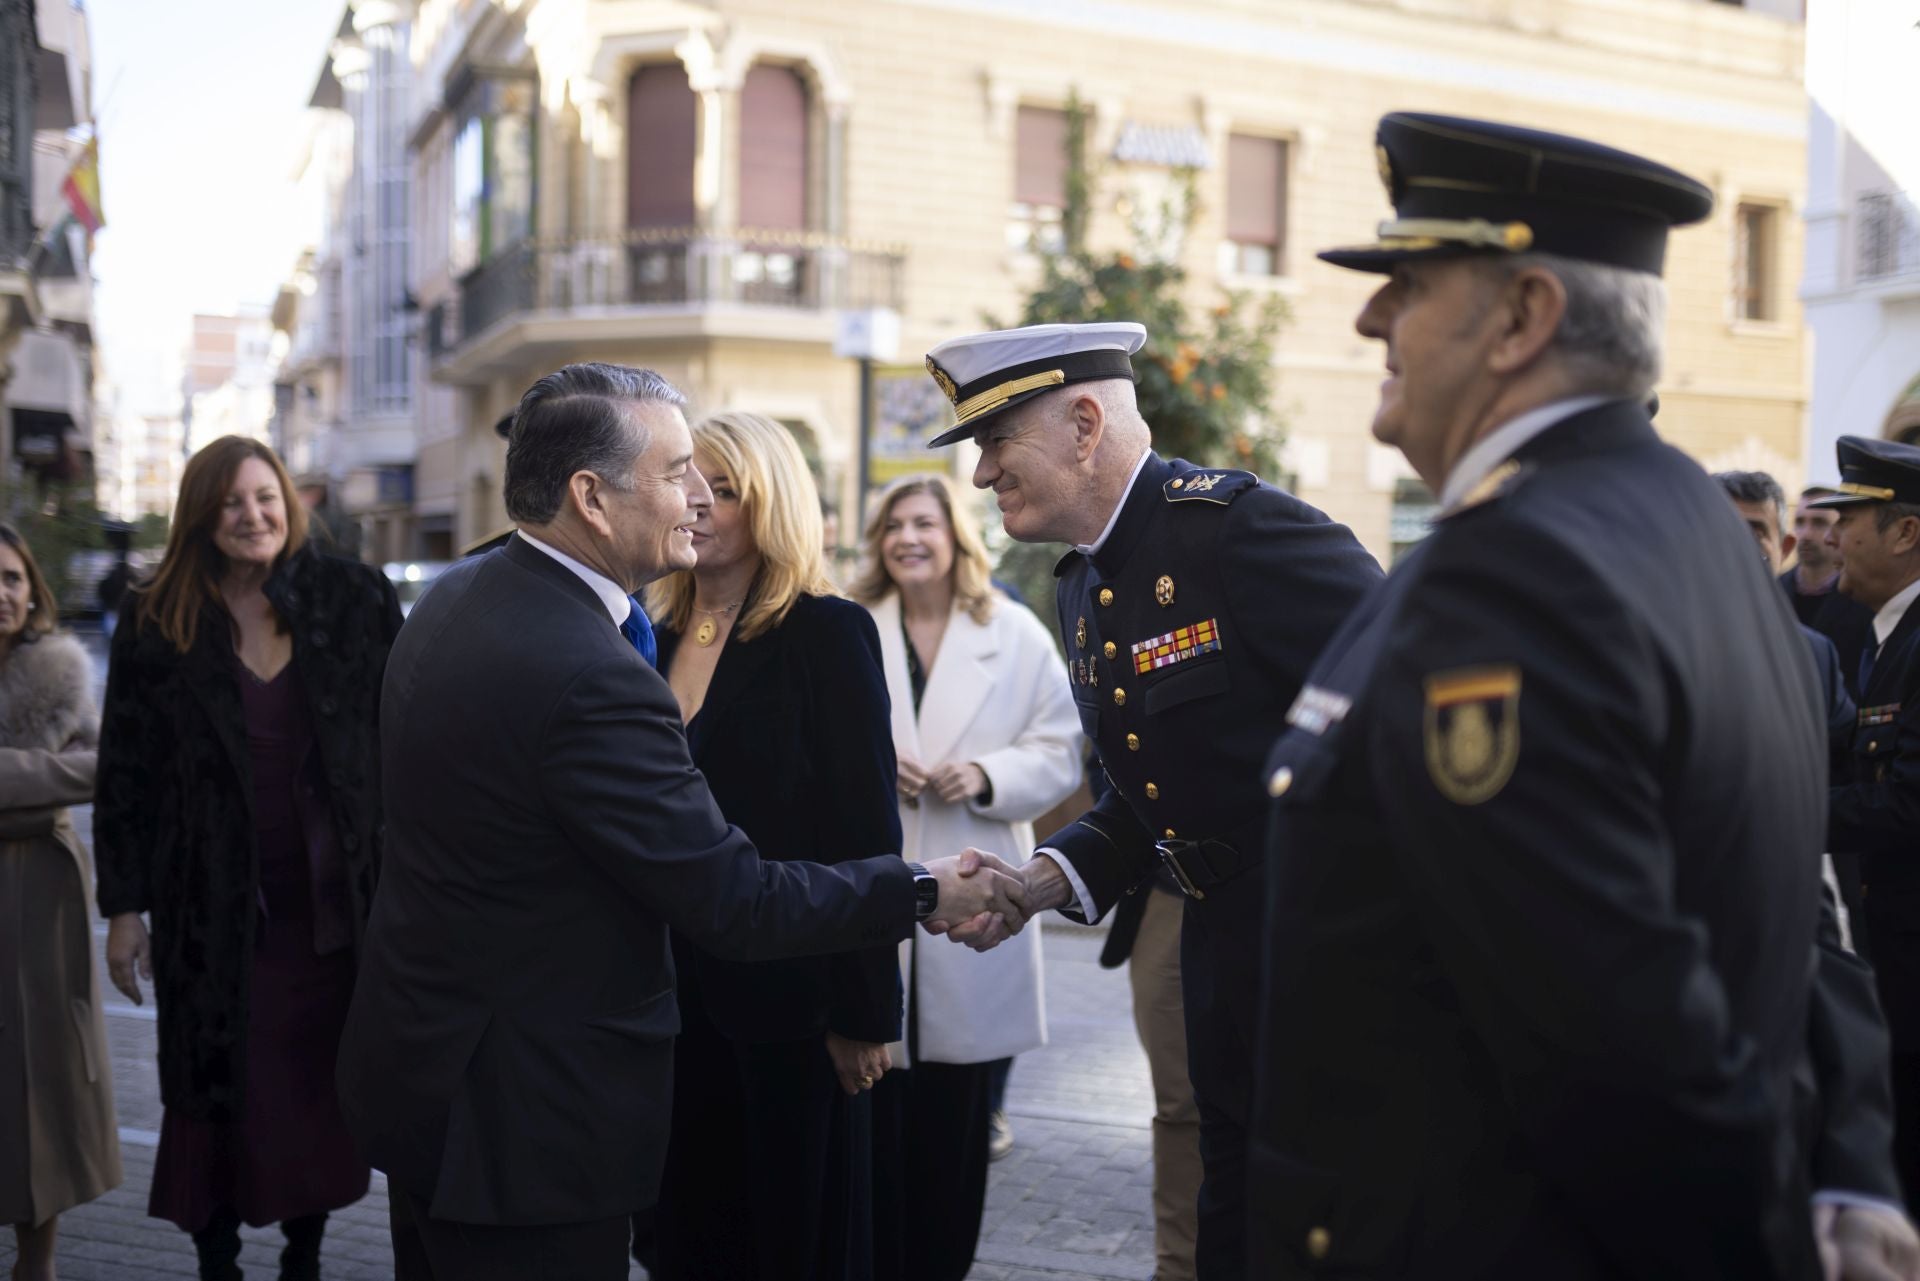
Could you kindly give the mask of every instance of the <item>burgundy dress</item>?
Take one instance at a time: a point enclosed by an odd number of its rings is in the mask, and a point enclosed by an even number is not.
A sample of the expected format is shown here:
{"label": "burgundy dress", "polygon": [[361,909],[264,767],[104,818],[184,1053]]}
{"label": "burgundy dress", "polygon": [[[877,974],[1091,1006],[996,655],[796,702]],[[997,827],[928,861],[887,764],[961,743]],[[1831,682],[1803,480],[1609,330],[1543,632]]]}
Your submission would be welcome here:
{"label": "burgundy dress", "polygon": [[347,886],[328,815],[325,778],[300,681],[293,662],[267,683],[237,662],[253,781],[253,815],[258,865],[258,891],[241,1117],[235,1122],[208,1122],[165,1111],[148,1212],[192,1232],[202,1229],[224,1205],[250,1225],[259,1226],[337,1209],[359,1200],[369,1190],[369,1170],[356,1153],[337,1105],[334,1064],[355,978]]}

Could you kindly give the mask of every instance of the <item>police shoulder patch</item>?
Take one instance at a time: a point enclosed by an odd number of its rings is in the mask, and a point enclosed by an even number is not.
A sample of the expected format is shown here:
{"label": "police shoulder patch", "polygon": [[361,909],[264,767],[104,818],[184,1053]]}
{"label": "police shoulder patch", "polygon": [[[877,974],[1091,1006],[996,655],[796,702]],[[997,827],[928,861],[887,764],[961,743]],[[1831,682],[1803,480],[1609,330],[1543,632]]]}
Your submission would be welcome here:
{"label": "police shoulder patch", "polygon": [[1164,484],[1163,493],[1168,502],[1179,502],[1197,500],[1220,505],[1230,504],[1238,495],[1258,485],[1258,477],[1250,472],[1233,469],[1196,469],[1174,477]]}
{"label": "police shoulder patch", "polygon": [[1424,751],[1430,777],[1441,795],[1458,806],[1478,805],[1494,798],[1511,778],[1518,759],[1520,744],[1519,704],[1522,678],[1517,665],[1503,664],[1442,671],[1425,680]]}

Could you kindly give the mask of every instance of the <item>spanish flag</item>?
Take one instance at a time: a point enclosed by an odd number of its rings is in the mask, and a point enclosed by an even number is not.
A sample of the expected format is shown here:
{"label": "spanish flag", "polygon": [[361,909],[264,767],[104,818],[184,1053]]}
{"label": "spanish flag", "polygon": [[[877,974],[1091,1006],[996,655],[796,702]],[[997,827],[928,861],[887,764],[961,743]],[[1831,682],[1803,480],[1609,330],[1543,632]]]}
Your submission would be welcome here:
{"label": "spanish flag", "polygon": [[87,229],[89,235],[96,233],[105,224],[101,204],[97,143],[96,139],[90,139],[76,158],[61,189],[74,219]]}

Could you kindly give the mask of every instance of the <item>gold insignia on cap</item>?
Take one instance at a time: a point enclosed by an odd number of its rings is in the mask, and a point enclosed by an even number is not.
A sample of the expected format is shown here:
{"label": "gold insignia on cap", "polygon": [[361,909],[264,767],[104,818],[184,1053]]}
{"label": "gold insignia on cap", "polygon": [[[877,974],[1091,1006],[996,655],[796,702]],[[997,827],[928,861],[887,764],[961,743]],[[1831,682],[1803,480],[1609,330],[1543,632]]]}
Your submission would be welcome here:
{"label": "gold insignia on cap", "polygon": [[1168,607],[1173,604],[1175,597],[1175,582],[1170,576],[1162,575],[1155,582],[1155,598],[1160,607]]}
{"label": "gold insignia on cap", "polygon": [[1078,619],[1075,635],[1076,648],[1084,648],[1087,640],[1087,625],[1086,620],[1083,616]]}
{"label": "gold insignia on cap", "polygon": [[945,396],[951,401],[957,401],[957,386],[949,374],[929,354],[925,362],[928,371]]}
{"label": "gold insignia on cap", "polygon": [[1510,779],[1518,759],[1520,742],[1519,707],[1522,675],[1516,665],[1504,664],[1446,671],[1432,676],[1425,681],[1424,747],[1430,778],[1443,797],[1457,805],[1478,805],[1495,797]]}

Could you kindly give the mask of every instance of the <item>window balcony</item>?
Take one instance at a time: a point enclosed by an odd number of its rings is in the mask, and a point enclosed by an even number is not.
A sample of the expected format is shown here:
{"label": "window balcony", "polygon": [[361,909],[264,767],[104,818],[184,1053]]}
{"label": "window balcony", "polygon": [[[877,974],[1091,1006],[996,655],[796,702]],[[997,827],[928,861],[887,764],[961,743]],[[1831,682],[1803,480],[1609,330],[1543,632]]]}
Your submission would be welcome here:
{"label": "window balcony", "polygon": [[1854,218],[1856,233],[1855,280],[1860,285],[1871,286],[1920,283],[1920,212],[1911,193],[1884,191],[1863,194],[1857,198]]}
{"label": "window balcony", "polygon": [[439,380],[464,383],[498,359],[527,347],[560,349],[585,342],[739,336],[830,345],[835,312],[853,308],[902,306],[905,259],[903,248],[811,233],[745,230],[723,234],[693,228],[639,229],[613,236],[523,241],[473,270],[460,280],[456,297],[427,311],[423,339]]}

